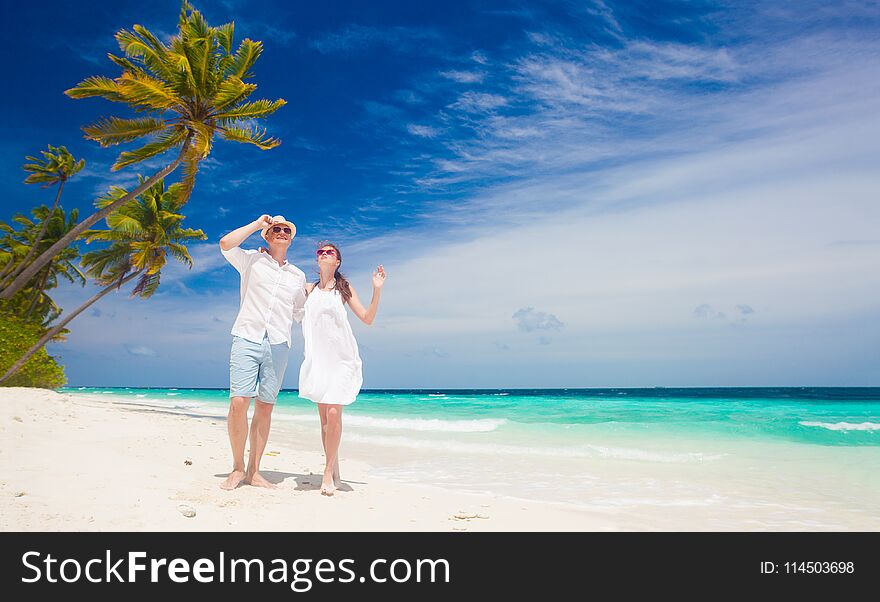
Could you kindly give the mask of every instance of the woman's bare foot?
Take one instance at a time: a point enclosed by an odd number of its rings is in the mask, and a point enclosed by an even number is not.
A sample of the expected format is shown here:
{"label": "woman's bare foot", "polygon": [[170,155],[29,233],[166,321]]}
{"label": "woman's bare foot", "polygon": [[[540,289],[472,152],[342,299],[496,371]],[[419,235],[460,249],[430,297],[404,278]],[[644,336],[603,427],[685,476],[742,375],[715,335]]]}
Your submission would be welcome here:
{"label": "woman's bare foot", "polygon": [[328,480],[325,478],[322,483],[320,490],[321,494],[327,496],[333,496],[336,490],[336,487],[332,480]]}
{"label": "woman's bare foot", "polygon": [[266,488],[269,489],[277,489],[276,485],[268,481],[257,472],[247,478],[247,483],[253,486]]}
{"label": "woman's bare foot", "polygon": [[232,490],[237,488],[242,482],[246,476],[244,471],[235,470],[230,472],[226,480],[220,485],[221,489],[228,490]]}

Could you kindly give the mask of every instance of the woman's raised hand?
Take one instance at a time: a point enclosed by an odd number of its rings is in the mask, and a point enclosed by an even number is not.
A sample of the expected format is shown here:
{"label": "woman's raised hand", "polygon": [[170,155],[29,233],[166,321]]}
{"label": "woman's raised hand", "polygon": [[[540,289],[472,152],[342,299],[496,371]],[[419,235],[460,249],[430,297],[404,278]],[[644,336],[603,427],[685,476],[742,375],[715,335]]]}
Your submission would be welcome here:
{"label": "woman's raised hand", "polygon": [[381,288],[385,282],[386,274],[384,270],[384,267],[380,264],[375,272],[373,273],[372,278],[374,288]]}

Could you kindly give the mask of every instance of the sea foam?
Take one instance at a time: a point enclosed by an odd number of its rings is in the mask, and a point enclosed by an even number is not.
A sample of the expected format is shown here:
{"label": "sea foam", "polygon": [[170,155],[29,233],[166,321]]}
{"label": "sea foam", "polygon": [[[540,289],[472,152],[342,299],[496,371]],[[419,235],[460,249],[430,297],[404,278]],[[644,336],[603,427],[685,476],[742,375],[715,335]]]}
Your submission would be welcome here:
{"label": "sea foam", "polygon": [[668,463],[683,463],[713,461],[722,458],[725,454],[707,454],[696,452],[663,452],[629,448],[614,448],[592,445],[582,445],[566,447],[520,446],[512,444],[480,443],[472,443],[449,440],[431,440],[392,436],[365,435],[358,433],[350,433],[346,435],[347,441],[391,447],[429,450],[453,453],[553,457],[570,458],[574,457],[591,458],[603,458]]}
{"label": "sea foam", "polygon": [[[344,424],[359,427],[398,430],[405,430],[427,432],[455,432],[459,433],[478,432],[493,432],[508,421],[504,419],[445,420],[437,419],[397,418],[379,418],[370,416],[354,415],[349,415],[344,416]],[[319,419],[315,416],[299,414],[285,414],[278,413],[275,418],[300,422],[315,422]]]}
{"label": "sea foam", "polygon": [[880,430],[880,424],[872,422],[852,423],[845,422],[829,423],[807,421],[803,421],[798,423],[803,426],[824,428],[828,430],[837,431],[869,431]]}

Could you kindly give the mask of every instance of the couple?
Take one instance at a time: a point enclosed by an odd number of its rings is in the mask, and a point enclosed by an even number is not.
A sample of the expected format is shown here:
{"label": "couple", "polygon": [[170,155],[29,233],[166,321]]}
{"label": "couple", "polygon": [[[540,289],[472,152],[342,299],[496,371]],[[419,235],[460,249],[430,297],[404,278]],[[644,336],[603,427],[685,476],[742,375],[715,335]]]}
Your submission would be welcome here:
{"label": "couple", "polygon": [[[233,457],[233,469],[220,488],[231,490],[243,483],[268,488],[275,488],[259,472],[259,463],[268,439],[272,410],[281,386],[288,359],[293,321],[301,322],[304,340],[304,356],[299,379],[299,395],[318,404],[326,463],[321,489],[323,495],[333,495],[340,482],[337,456],[342,430],[342,407],[354,401],[362,384],[361,360],[344,307],[346,303],[365,324],[371,324],[376,316],[381,290],[386,275],[381,264],[373,274],[373,292],[369,307],[365,308],[353,288],[338,270],[343,258],[337,247],[329,242],[317,248],[318,281],[307,284],[304,272],[286,260],[286,254],[296,233],[296,226],[281,216],[263,215],[258,219],[227,234],[220,241],[221,253],[240,272],[240,309],[232,330],[233,339],[230,360],[230,406],[228,416],[228,431]],[[239,246],[257,230],[268,243],[268,249],[244,250]],[[250,431],[250,448],[247,469],[244,462],[244,451],[248,436],[247,414],[251,399],[256,399]]]}

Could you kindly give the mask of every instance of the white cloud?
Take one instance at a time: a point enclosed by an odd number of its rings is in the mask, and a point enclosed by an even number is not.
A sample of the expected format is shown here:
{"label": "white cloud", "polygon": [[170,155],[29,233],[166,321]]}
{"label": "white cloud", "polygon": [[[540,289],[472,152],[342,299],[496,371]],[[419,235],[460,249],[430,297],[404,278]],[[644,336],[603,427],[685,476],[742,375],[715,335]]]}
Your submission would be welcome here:
{"label": "white cloud", "polygon": [[534,307],[527,307],[518,310],[511,316],[517,323],[518,329],[525,332],[531,332],[537,330],[560,330],[564,325],[556,316],[544,312],[536,311]]}
{"label": "white cloud", "polygon": [[479,83],[483,81],[485,74],[480,72],[454,70],[450,71],[444,71],[439,74],[445,78],[450,79],[459,83]]}
{"label": "white cloud", "polygon": [[693,311],[693,315],[698,318],[712,318],[723,319],[725,316],[725,314],[715,309],[708,303],[704,303],[696,307]]}
{"label": "white cloud", "polygon": [[411,135],[427,138],[435,138],[440,134],[440,130],[430,126],[414,124],[408,124],[407,129]]}
{"label": "white cloud", "polygon": [[471,59],[481,65],[489,65],[489,59],[485,52],[479,51],[475,51],[471,53]]}
{"label": "white cloud", "polygon": [[[868,316],[880,313],[880,260],[875,245],[832,244],[842,240],[871,241],[880,218],[875,192],[880,186],[880,176],[868,159],[880,151],[880,114],[864,110],[832,119],[824,112],[811,110],[790,120],[791,129],[769,128],[764,137],[752,137],[713,149],[637,161],[592,173],[534,175],[424,214],[434,225],[427,246],[413,239],[404,258],[393,252],[400,241],[371,240],[369,252],[384,260],[389,275],[377,323],[382,327],[358,333],[391,364],[400,361],[399,349],[428,339],[450,350],[460,374],[484,383],[467,367],[473,362],[497,377],[495,384],[555,378],[560,375],[546,362],[603,362],[605,380],[577,381],[598,384],[697,384],[687,362],[709,362],[699,372],[709,383],[772,384],[866,378],[868,367],[857,354],[880,329],[859,330]],[[539,307],[546,315],[565,316],[565,324],[538,359],[508,338],[511,307]],[[639,381],[629,380],[621,366],[640,361]],[[487,358],[505,345],[510,356],[502,366]],[[832,371],[843,357],[853,357],[852,371]],[[694,320],[694,307],[707,316],[726,315],[718,321]],[[776,360],[780,366],[775,374],[763,366]],[[749,329],[730,329],[749,319]],[[724,376],[735,365],[739,376]]]}
{"label": "white cloud", "polygon": [[154,357],[158,355],[154,349],[144,346],[138,346],[124,345],[124,347],[128,352],[130,354],[135,356]]}
{"label": "white cloud", "polygon": [[488,112],[503,106],[507,104],[507,99],[502,96],[496,94],[480,93],[468,91],[460,95],[457,101],[451,105],[451,108],[471,113]]}

